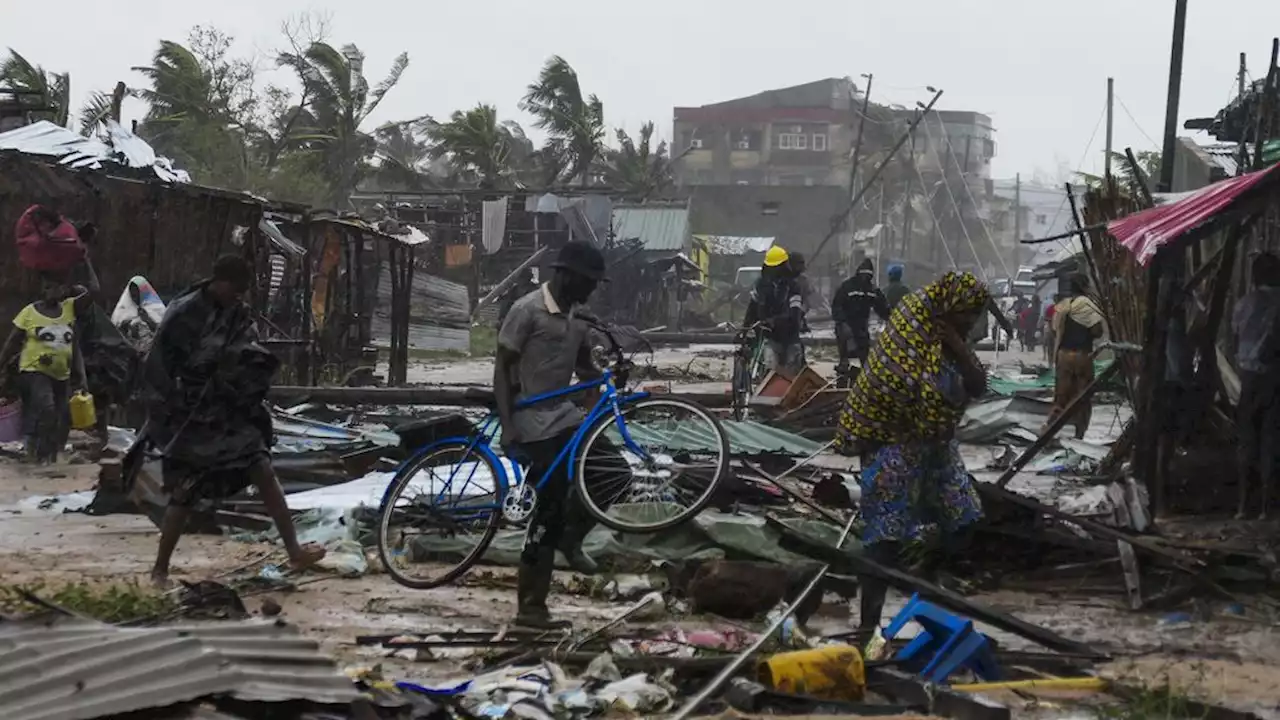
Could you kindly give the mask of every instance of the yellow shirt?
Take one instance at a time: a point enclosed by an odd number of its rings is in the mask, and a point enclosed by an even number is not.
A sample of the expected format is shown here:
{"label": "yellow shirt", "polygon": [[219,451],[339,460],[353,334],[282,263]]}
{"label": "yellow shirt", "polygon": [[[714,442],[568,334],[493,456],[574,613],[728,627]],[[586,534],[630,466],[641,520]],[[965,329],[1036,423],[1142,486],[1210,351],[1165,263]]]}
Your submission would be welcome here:
{"label": "yellow shirt", "polygon": [[14,326],[25,333],[25,340],[19,359],[19,369],[23,372],[41,372],[57,380],[69,380],[73,356],[75,315],[74,297],[61,302],[61,311],[58,317],[49,317],[37,310],[35,303],[27,306],[14,318]]}

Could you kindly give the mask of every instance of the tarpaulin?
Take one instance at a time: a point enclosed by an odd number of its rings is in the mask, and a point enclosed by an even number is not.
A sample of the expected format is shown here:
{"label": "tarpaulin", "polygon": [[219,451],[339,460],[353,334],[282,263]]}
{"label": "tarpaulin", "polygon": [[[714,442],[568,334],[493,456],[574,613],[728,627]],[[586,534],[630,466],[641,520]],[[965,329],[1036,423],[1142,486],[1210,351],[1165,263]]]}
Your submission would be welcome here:
{"label": "tarpaulin", "polygon": [[1145,266],[1161,247],[1177,240],[1189,232],[1198,228],[1218,215],[1233,208],[1240,197],[1264,181],[1275,178],[1277,165],[1265,169],[1219,182],[1197,191],[1175,202],[1159,206],[1110,222],[1107,227],[1108,232],[1124,246],[1134,253],[1139,264]]}

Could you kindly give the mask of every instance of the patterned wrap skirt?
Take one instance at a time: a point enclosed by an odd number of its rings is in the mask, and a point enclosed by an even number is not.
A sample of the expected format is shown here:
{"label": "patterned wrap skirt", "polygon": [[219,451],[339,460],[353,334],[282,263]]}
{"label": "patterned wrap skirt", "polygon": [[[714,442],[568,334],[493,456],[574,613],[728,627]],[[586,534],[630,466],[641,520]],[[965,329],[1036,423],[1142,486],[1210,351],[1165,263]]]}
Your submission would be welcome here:
{"label": "patterned wrap skirt", "polygon": [[982,515],[981,500],[961,458],[957,441],[921,441],[883,446],[865,458],[861,475],[861,509],[865,525],[861,541],[867,545],[883,542],[900,542],[919,538],[928,527],[935,526],[944,534],[957,531],[979,520]]}

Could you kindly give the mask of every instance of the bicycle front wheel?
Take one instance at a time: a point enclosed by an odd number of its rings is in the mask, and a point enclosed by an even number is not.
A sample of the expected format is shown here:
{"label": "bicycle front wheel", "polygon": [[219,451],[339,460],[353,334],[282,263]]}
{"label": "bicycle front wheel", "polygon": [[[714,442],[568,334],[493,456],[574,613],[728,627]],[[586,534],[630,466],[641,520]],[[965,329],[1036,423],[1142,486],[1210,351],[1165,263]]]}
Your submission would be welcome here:
{"label": "bicycle front wheel", "polygon": [[494,537],[501,522],[501,509],[505,491],[505,476],[490,456],[467,441],[443,441],[422,451],[400,467],[384,495],[378,516],[378,549],[384,567],[397,583],[415,589],[430,589],[452,582],[478,561]]}
{"label": "bicycle front wheel", "polygon": [[730,452],[728,438],[720,422],[709,411],[694,403],[679,399],[649,398],[622,405],[620,418],[612,413],[598,417],[584,436],[575,460],[575,480],[579,497],[591,515],[607,527],[621,532],[646,533],[672,528],[694,517],[708,504],[729,470]]}

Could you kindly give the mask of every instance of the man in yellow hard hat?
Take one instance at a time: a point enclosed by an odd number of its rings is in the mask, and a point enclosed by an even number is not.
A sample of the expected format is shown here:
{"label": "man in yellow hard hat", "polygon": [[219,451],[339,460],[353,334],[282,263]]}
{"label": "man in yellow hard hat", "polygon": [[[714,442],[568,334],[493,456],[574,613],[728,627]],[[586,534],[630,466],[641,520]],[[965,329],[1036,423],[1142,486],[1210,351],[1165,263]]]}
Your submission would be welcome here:
{"label": "man in yellow hard hat", "polygon": [[805,365],[804,350],[801,340],[805,312],[804,296],[790,265],[790,254],[783,248],[774,244],[766,253],[760,277],[752,289],[744,323],[749,327],[758,323],[762,324],[771,367],[791,377],[795,377]]}

